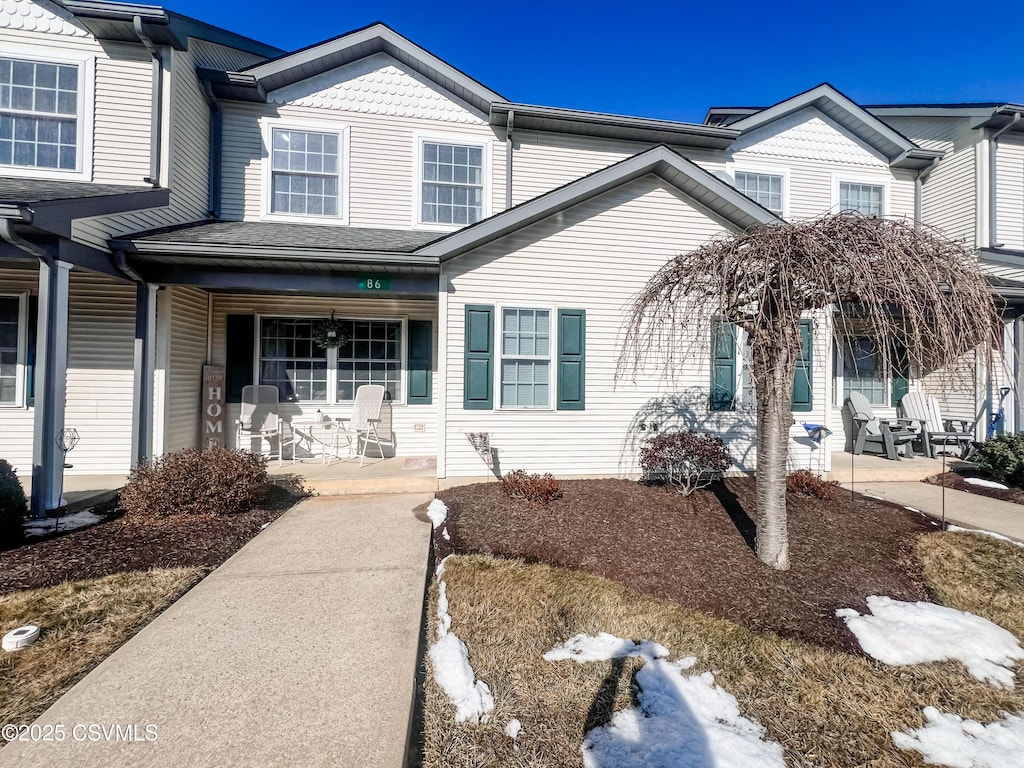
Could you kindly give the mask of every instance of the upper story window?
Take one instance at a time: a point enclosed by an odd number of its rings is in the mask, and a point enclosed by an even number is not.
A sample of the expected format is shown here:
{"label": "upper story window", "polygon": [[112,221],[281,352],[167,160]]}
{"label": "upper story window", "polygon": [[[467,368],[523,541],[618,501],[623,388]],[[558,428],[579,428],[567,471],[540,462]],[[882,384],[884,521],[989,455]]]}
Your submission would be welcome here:
{"label": "upper story window", "polygon": [[4,57],[0,61],[0,165],[74,172],[79,170],[80,66],[75,64],[35,61]]}
{"label": "upper story window", "polygon": [[420,222],[428,224],[465,225],[474,223],[484,218],[484,147],[480,145],[465,145],[434,141],[424,141],[421,148],[422,152],[420,208]]}
{"label": "upper story window", "polygon": [[274,128],[272,132],[272,147],[271,212],[312,216],[339,217],[340,138],[338,134]]}
{"label": "upper story window", "polygon": [[853,211],[864,215],[875,216],[881,216],[884,212],[884,187],[879,185],[845,182],[840,182],[839,189],[839,211]]}
{"label": "upper story window", "polygon": [[735,186],[737,190],[777,215],[782,217],[783,211],[783,176],[774,174],[738,172],[735,175]]}

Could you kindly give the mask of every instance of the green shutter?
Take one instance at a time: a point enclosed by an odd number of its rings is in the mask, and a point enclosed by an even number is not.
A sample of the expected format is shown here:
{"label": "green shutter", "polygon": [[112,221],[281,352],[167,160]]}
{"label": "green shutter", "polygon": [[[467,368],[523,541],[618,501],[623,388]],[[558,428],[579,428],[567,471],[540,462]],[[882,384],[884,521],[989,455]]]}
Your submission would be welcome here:
{"label": "green shutter", "polygon": [[35,405],[35,378],[38,317],[38,296],[33,294],[28,297],[27,317],[25,367],[25,388],[26,404],[29,408]]}
{"label": "green shutter", "polygon": [[409,320],[408,325],[408,336],[407,381],[408,385],[407,400],[408,404],[430,404],[432,400],[432,322],[428,320]]}
{"label": "green shutter", "polygon": [[892,378],[891,405],[896,407],[909,390],[909,358],[906,348],[902,344],[894,343],[891,350],[892,366]]}
{"label": "green shutter", "polygon": [[255,335],[255,316],[250,315],[227,315],[226,322],[226,401],[233,403],[241,402],[242,391],[244,387],[253,384]]}
{"label": "green shutter", "polygon": [[471,410],[489,410],[493,408],[493,378],[494,338],[494,307],[489,305],[467,305],[465,309],[465,360],[464,383],[464,408]]}
{"label": "green shutter", "polygon": [[558,377],[557,388],[558,392],[557,409],[562,410],[585,410],[585,310],[558,310]]}
{"label": "green shutter", "polygon": [[710,409],[714,411],[733,410],[736,391],[736,372],[737,368],[736,351],[736,327],[718,318],[713,318],[711,329],[711,355],[712,359]]}
{"label": "green shutter", "polygon": [[800,356],[797,361],[792,392],[791,409],[796,412],[808,412],[813,410],[813,320],[803,318],[800,322],[801,346]]}

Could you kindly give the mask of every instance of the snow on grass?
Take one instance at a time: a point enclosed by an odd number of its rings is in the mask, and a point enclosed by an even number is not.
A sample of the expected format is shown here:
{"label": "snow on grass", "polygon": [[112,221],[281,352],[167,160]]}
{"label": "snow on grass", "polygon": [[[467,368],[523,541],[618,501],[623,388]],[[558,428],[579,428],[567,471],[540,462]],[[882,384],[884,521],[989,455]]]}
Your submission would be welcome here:
{"label": "snow on grass", "polygon": [[434,529],[438,528],[444,523],[447,518],[448,510],[444,502],[439,499],[435,498],[430,503],[427,510],[427,514],[431,521]]}
{"label": "snow on grass", "polygon": [[436,568],[436,577],[438,581],[438,639],[429,649],[435,680],[456,708],[456,722],[470,721],[478,724],[487,722],[495,704],[487,683],[477,679],[469,660],[468,648],[462,640],[450,630],[452,623],[443,575],[447,557]]}
{"label": "snow on grass", "polygon": [[603,632],[595,636],[579,634],[560,644],[544,654],[543,658],[550,662],[570,659],[582,663],[597,661],[605,661],[617,658],[637,657],[652,660],[656,658],[666,658],[669,654],[668,649],[659,644],[644,640],[638,643]]}
{"label": "snow on grass", "polygon": [[960,660],[972,675],[995,686],[1012,690],[1014,686],[1014,661],[1024,658],[1024,652],[1014,635],[984,618],[965,612],[925,602],[912,603],[894,600],[888,597],[869,596],[866,603],[872,615],[861,615],[852,609],[838,609],[835,614],[844,619],[865,652],[883,663],[896,666],[951,660]]}
{"label": "snow on grass", "polygon": [[104,517],[96,514],[89,510],[84,510],[56,518],[34,519],[27,521],[24,527],[25,536],[30,538],[48,535],[58,532],[64,532],[88,527],[103,521]]}
{"label": "snow on grass", "polygon": [[684,675],[684,671],[696,664],[696,658],[689,657],[673,662],[665,660],[669,652],[662,645],[648,641],[635,642],[603,633],[596,636],[577,635],[544,655],[550,661],[571,659],[581,663],[634,656],[645,660],[636,677],[638,707],[617,712],[608,724],[593,729],[587,734],[581,749],[585,768],[666,768],[685,765],[689,768],[784,768],[782,746],[764,739],[764,730],[759,724],[741,715],[735,698],[715,684],[714,674]]}
{"label": "snow on grass", "polygon": [[522,724],[518,719],[512,718],[505,727],[505,733],[513,742],[514,751],[519,752],[518,737],[522,729]]}
{"label": "snow on grass", "polygon": [[1019,547],[1024,547],[1024,545],[1020,542],[998,533],[986,530],[966,528],[954,525],[947,525],[947,531],[952,532],[973,533],[986,536],[1011,543]]}
{"label": "snow on grass", "polygon": [[964,482],[973,485],[981,487],[1005,490],[1007,490],[1008,486],[998,482],[977,478],[970,477],[968,478],[964,478]]}
{"label": "snow on grass", "polygon": [[905,732],[892,732],[893,743],[901,749],[919,751],[927,763],[954,768],[1003,768],[1020,764],[1021,755],[1024,751],[1024,712],[1013,714],[1004,714],[1004,720],[986,724],[939,711],[933,707],[927,707],[922,711],[928,723],[922,727]]}

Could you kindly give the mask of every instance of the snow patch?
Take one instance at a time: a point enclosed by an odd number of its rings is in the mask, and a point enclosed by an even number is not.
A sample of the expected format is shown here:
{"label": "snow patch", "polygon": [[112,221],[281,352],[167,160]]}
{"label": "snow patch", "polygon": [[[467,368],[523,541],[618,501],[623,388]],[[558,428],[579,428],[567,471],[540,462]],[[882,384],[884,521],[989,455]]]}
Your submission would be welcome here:
{"label": "snow patch", "polygon": [[78,512],[62,516],[58,518],[32,519],[25,523],[24,532],[26,537],[38,537],[52,534],[56,532],[64,532],[89,527],[103,521],[105,518],[88,510]]}
{"label": "snow patch", "polygon": [[443,578],[447,557],[438,564],[435,573],[438,580],[437,639],[428,652],[432,662],[435,680],[456,708],[456,721],[461,722],[487,723],[495,702],[487,684],[477,679],[470,663],[467,645],[450,629],[452,623],[447,595],[447,586]]}
{"label": "snow patch", "polygon": [[964,478],[965,483],[981,487],[1005,490],[1008,490],[1008,486],[1004,485],[1004,484],[979,478]]}
{"label": "snow patch", "polygon": [[434,529],[438,528],[444,523],[447,518],[448,513],[448,509],[444,502],[435,498],[430,503],[427,510],[427,514],[431,521]]}
{"label": "snow patch", "polygon": [[521,732],[522,726],[521,722],[517,719],[511,719],[505,729],[505,734],[513,740],[517,740],[519,733]]}
{"label": "snow patch", "polygon": [[693,656],[671,662],[666,660],[668,649],[650,641],[635,642],[605,633],[596,636],[578,635],[552,649],[544,657],[550,661],[570,658],[580,663],[633,656],[645,659],[636,677],[638,707],[617,712],[608,724],[594,728],[586,736],[581,749],[585,768],[667,768],[686,765],[690,768],[784,768],[782,745],[764,740],[764,730],[759,724],[741,715],[735,698],[717,685],[713,674],[683,675],[697,662]]}
{"label": "snow patch", "polygon": [[892,732],[893,743],[901,749],[919,751],[927,763],[955,768],[1003,768],[1017,764],[1024,749],[1024,711],[1013,714],[1004,714],[1004,719],[988,724],[962,718],[954,714],[940,712],[935,707],[926,707],[923,712],[927,722],[923,727],[903,732]]}
{"label": "snow patch", "polygon": [[954,525],[948,525],[947,531],[952,532],[975,533],[1011,543],[1019,547],[1024,547],[1024,543],[1020,542],[998,533],[986,530],[966,528]]}
{"label": "snow patch", "polygon": [[617,637],[603,632],[595,636],[579,634],[556,646],[542,656],[549,662],[571,659],[581,663],[597,661],[605,661],[617,658],[635,657],[650,660],[667,657],[670,651],[662,645],[646,640],[636,643],[631,640]]}
{"label": "snow patch", "polygon": [[853,609],[837,609],[836,615],[844,619],[865,652],[883,663],[896,666],[951,660],[960,660],[973,676],[1001,688],[1014,689],[1014,661],[1024,658],[1024,650],[1010,632],[979,616],[926,602],[909,603],[880,596],[869,596],[866,603],[872,615],[861,615]]}

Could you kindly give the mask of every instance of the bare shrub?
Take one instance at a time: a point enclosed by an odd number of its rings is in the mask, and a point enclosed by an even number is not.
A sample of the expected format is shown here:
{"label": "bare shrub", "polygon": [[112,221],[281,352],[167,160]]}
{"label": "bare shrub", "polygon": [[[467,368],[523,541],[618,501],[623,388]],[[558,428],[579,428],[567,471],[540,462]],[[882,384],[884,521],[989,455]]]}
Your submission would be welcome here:
{"label": "bare shrub", "polygon": [[210,514],[221,515],[239,514],[249,511],[265,497],[269,487],[266,458],[258,454],[222,448],[204,450],[188,449],[168,454],[149,463],[135,466],[120,496],[119,504],[128,514],[161,516]]}
{"label": "bare shrub", "polygon": [[800,469],[786,476],[786,486],[788,492],[828,501],[835,499],[840,487],[839,482],[826,480],[807,469]]}
{"label": "bare shrub", "polygon": [[560,482],[549,473],[541,474],[528,474],[523,470],[515,470],[504,475],[500,481],[500,487],[502,492],[509,497],[544,504],[561,497],[562,493]]}
{"label": "bare shrub", "polygon": [[707,486],[733,465],[734,461],[721,437],[713,436],[688,430],[655,435],[646,441],[640,453],[640,463],[646,482],[665,482],[684,495],[689,495],[696,490]]}

